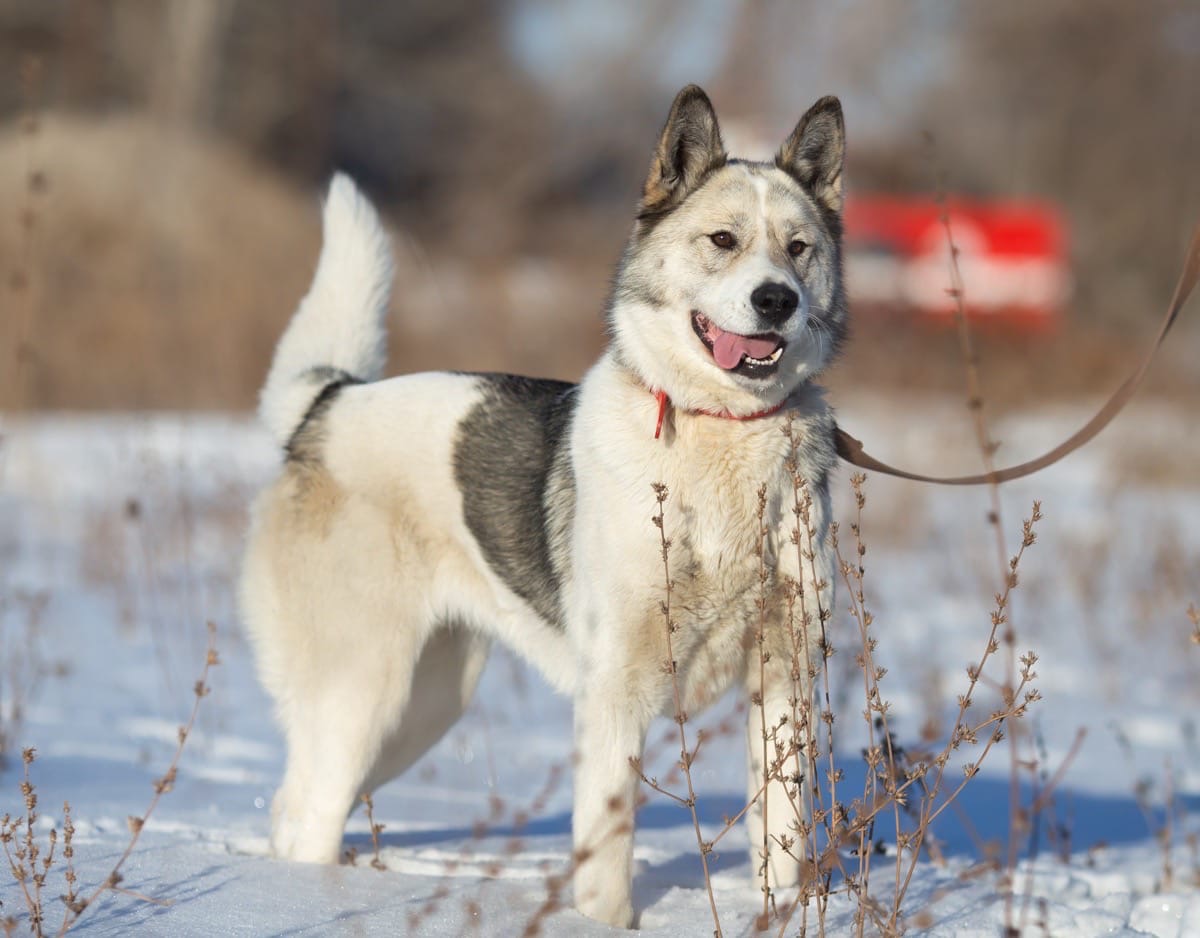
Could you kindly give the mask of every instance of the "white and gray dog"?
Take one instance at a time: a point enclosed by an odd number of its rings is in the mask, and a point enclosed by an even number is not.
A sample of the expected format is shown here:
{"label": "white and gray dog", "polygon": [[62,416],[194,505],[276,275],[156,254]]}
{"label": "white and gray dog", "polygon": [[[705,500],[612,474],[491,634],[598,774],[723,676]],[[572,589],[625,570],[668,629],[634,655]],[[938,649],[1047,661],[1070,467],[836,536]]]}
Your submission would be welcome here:
{"label": "white and gray dog", "polygon": [[[756,702],[749,714],[749,793],[762,788],[763,722],[776,727],[796,714],[793,638],[782,612],[767,610],[765,667],[756,646],[761,542],[771,586],[799,568],[789,541],[794,524],[790,450],[811,494],[814,546],[803,586],[828,609],[833,580],[827,478],[835,462],[832,414],[814,380],[834,355],[846,328],[840,257],[844,126],[838,100],[824,97],[805,114],[771,163],[727,157],[712,106],[703,91],[691,85],[678,94],[658,143],[608,307],[611,346],[578,385],[506,375],[427,373],[380,380],[392,269],[388,241],[371,206],[345,176],[334,177],[324,209],[324,244],[312,285],[280,342],[261,399],[261,416],[286,456],[279,477],[257,502],[244,571],[243,604],[263,682],[273,697],[288,745],[286,776],[272,806],[272,845],[277,856],[300,861],[337,862],[344,824],[358,797],[403,772],[453,725],[469,702],[493,639],[500,639],[532,662],[575,705],[574,898],[579,911],[610,924],[632,925],[631,872],[636,771],[651,719],[675,711],[662,608],[665,586],[658,536],[649,522],[656,509],[655,482],[669,485],[666,530],[671,540],[673,650],[683,709],[694,713],[740,679]],[[796,838],[797,814],[784,804],[790,785],[777,773],[750,815],[751,844],[770,853],[768,868],[777,888],[798,882],[799,864],[779,846]],[[760,538],[758,490],[766,483],[765,539]],[[807,663],[799,668],[800,695],[812,696]]]}

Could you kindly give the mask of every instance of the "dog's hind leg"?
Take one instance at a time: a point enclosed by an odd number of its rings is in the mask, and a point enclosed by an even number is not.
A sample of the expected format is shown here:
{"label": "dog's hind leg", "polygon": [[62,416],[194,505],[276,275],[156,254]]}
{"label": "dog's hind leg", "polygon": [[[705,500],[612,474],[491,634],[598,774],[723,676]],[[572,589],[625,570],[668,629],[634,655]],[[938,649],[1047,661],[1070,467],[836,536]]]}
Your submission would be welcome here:
{"label": "dog's hind leg", "polygon": [[385,740],[364,785],[364,791],[371,791],[407,770],[457,722],[470,702],[490,649],[490,639],[461,627],[452,626],[437,630],[425,644],[415,670],[410,701],[398,728]]}
{"label": "dog's hind leg", "polygon": [[346,647],[340,659],[323,662],[323,670],[300,692],[279,703],[288,746],[287,766],[283,783],[272,804],[272,849],[276,856],[297,861],[330,863],[338,861],[345,819],[361,793],[386,741],[396,732],[408,703],[421,637],[418,631],[395,627],[387,650],[362,644]]}
{"label": "dog's hind leg", "polygon": [[334,863],[339,857],[345,820],[361,796],[407,769],[455,723],[469,702],[490,648],[488,640],[458,627],[438,629],[417,653],[417,633],[401,639],[413,647],[362,655],[351,667],[349,661],[338,662],[337,670],[325,673],[322,687],[301,705],[296,719],[287,725],[288,763],[285,778],[273,804],[272,847],[277,856],[300,861]]}

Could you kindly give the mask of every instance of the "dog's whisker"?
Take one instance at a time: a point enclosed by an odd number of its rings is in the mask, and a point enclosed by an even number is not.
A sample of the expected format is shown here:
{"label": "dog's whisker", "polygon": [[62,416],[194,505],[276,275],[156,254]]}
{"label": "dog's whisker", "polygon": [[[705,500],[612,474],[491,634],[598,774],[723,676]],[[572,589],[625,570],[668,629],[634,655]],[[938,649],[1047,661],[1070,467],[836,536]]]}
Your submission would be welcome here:
{"label": "dog's whisker", "polygon": [[827,342],[833,342],[827,324],[817,317],[809,317],[805,325],[805,337],[811,333],[818,360],[823,359],[827,349]]}

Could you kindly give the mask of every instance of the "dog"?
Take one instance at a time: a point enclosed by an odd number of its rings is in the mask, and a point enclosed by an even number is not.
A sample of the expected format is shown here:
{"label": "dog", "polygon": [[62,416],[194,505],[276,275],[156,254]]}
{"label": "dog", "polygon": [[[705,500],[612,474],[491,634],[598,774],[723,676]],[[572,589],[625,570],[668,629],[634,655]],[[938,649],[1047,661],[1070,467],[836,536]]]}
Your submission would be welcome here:
{"label": "dog", "polygon": [[[452,726],[468,705],[493,640],[505,641],[574,701],[574,902],[581,913],[630,928],[633,826],[640,759],[651,719],[683,710],[694,713],[738,680],[749,690],[749,837],[777,889],[798,883],[797,838],[797,773],[774,772],[764,791],[765,725],[779,754],[779,728],[796,724],[798,697],[811,700],[819,640],[807,629],[799,655],[781,603],[755,606],[763,589],[782,590],[790,575],[813,607],[806,620],[823,625],[834,595],[828,480],[836,461],[833,414],[815,380],[835,356],[846,332],[841,237],[844,124],[838,99],[825,97],[808,109],[770,163],[727,156],[712,105],[700,87],[680,91],[661,132],[607,307],[610,345],[578,385],[497,374],[423,373],[382,380],[385,320],[393,271],[388,240],[372,207],[345,176],[334,176],[323,210],[324,240],[313,283],[280,341],[261,395],[260,415],[284,454],[280,475],[255,503],[243,574],[242,606],[263,683],[271,695],[288,745],[286,774],[271,806],[273,854],[295,861],[337,862],[345,820],[360,796],[405,771]],[[669,486],[663,532],[670,540],[672,647],[668,656],[662,545],[650,522],[656,510],[656,482]],[[808,559],[796,564],[794,501],[797,475],[807,491]]]}

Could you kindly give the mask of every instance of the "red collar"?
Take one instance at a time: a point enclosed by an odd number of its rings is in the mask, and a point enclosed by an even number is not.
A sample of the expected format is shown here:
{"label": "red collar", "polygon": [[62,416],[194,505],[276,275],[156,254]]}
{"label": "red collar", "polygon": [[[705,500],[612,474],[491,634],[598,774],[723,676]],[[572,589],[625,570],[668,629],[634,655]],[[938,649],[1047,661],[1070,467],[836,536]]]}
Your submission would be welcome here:
{"label": "red collar", "polygon": [[[695,415],[701,415],[724,419],[743,421],[754,420],[772,415],[783,409],[787,402],[786,398],[777,404],[764,410],[745,415],[739,415],[726,411],[714,411],[702,409],[688,409],[687,413]],[[670,404],[670,398],[665,390],[650,390],[658,403],[657,417],[654,435],[655,439],[659,439],[667,408]]]}

